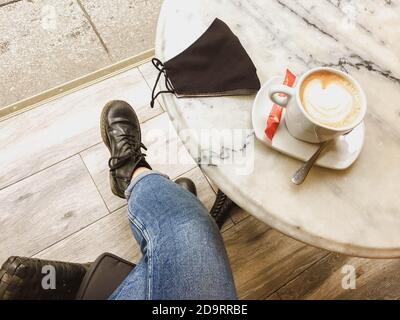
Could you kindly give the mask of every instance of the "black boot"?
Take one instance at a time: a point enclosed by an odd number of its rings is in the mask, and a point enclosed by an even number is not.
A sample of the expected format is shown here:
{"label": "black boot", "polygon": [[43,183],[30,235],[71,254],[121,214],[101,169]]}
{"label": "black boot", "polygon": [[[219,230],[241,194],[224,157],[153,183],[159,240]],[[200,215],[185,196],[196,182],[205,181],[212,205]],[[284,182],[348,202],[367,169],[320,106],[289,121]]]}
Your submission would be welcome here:
{"label": "black boot", "polygon": [[195,185],[193,181],[187,178],[180,178],[175,181],[175,183],[176,183],[194,195],[197,196],[197,190]]}
{"label": "black boot", "polygon": [[129,104],[123,101],[110,101],[104,108],[101,117],[101,135],[104,142],[110,151],[111,157],[109,161],[110,173],[110,183],[113,194],[125,199],[124,193],[131,181],[133,173],[138,167],[145,167],[151,169],[150,165],[146,162],[145,157],[141,150],[142,148],[147,150],[141,141],[141,133],[139,121],[135,112]]}

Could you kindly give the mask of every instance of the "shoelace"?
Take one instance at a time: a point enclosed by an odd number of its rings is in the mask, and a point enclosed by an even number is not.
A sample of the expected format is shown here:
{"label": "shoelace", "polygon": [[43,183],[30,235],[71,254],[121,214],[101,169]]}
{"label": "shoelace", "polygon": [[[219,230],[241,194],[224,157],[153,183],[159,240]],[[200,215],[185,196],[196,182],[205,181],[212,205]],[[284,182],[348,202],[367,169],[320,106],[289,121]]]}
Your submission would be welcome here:
{"label": "shoelace", "polygon": [[122,167],[126,164],[133,159],[138,158],[141,160],[147,155],[141,152],[141,148],[142,148],[147,151],[147,149],[143,143],[137,143],[134,136],[126,134],[123,134],[119,136],[122,137],[124,143],[122,144],[121,149],[125,146],[127,146],[129,150],[127,154],[121,157],[122,156],[115,156],[110,158],[108,163],[111,171],[113,171]]}
{"label": "shoelace", "polygon": [[[166,69],[164,65],[159,59],[153,57],[152,62],[154,66],[159,72],[158,76],[153,88],[152,93],[152,99],[150,103],[151,108],[154,108],[155,102],[159,95],[166,93],[175,93],[175,91],[167,75]],[[165,80],[165,87],[168,89],[164,91],[159,91],[156,95],[156,90],[162,74],[164,74]]]}

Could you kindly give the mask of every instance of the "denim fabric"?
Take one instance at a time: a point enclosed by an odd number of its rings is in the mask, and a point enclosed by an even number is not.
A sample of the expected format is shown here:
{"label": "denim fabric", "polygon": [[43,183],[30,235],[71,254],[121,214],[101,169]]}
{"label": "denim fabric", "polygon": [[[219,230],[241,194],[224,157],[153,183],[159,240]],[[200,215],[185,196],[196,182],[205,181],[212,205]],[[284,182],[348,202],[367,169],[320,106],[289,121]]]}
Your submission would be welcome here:
{"label": "denim fabric", "polygon": [[236,293],[233,278],[225,248],[219,231],[216,225],[209,215],[206,209],[196,197],[166,177],[154,171],[149,171],[137,177],[131,184],[126,193],[128,201],[128,214],[133,233],[142,250],[143,257],[136,267],[109,298],[118,300],[147,299],[161,300],[200,299],[236,299]]}

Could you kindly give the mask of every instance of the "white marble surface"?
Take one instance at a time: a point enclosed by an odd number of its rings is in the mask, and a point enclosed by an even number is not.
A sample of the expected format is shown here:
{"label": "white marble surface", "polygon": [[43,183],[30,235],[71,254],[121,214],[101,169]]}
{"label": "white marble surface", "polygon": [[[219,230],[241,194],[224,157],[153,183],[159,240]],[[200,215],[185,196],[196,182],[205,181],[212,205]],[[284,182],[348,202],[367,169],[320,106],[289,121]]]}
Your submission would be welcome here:
{"label": "white marble surface", "polygon": [[[273,75],[282,74],[287,67],[299,75],[310,68],[318,66],[332,66],[347,71],[360,81],[366,92],[369,103],[369,110],[366,120],[366,137],[364,149],[359,159],[350,169],[340,172],[319,168],[313,170],[305,184],[299,187],[291,184],[290,177],[301,163],[268,148],[253,140],[251,121],[251,107],[255,96],[193,99],[178,99],[171,95],[164,95],[164,101],[170,117],[188,149],[210,178],[242,208],[283,233],[315,246],[351,255],[370,257],[400,257],[400,40],[400,0],[377,1],[313,0],[166,0],[161,11],[157,34],[156,57],[166,61],[182,51],[201,35],[216,17],[225,21],[239,38],[256,65],[261,82],[265,82]],[[230,144],[214,147],[197,137],[196,133],[206,129],[246,129],[245,134]],[[251,163],[254,154],[254,169],[244,174],[240,162],[245,160]],[[219,138],[214,135],[213,143]]]}

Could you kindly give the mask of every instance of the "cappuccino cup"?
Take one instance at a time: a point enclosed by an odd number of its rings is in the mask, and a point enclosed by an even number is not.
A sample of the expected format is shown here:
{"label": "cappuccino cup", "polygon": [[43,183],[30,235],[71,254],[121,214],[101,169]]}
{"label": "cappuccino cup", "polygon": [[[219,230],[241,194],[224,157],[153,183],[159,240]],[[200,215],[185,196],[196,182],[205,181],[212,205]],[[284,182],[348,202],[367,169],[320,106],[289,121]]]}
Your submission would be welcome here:
{"label": "cappuccino cup", "polygon": [[290,134],[297,139],[307,142],[314,143],[321,143],[335,138],[350,132],[362,122],[365,116],[367,109],[367,103],[365,94],[359,83],[353,78],[344,72],[331,68],[317,68],[309,71],[302,76],[294,88],[283,85],[271,86],[268,91],[270,99],[276,104],[282,107],[286,108],[285,120],[287,128]]}

